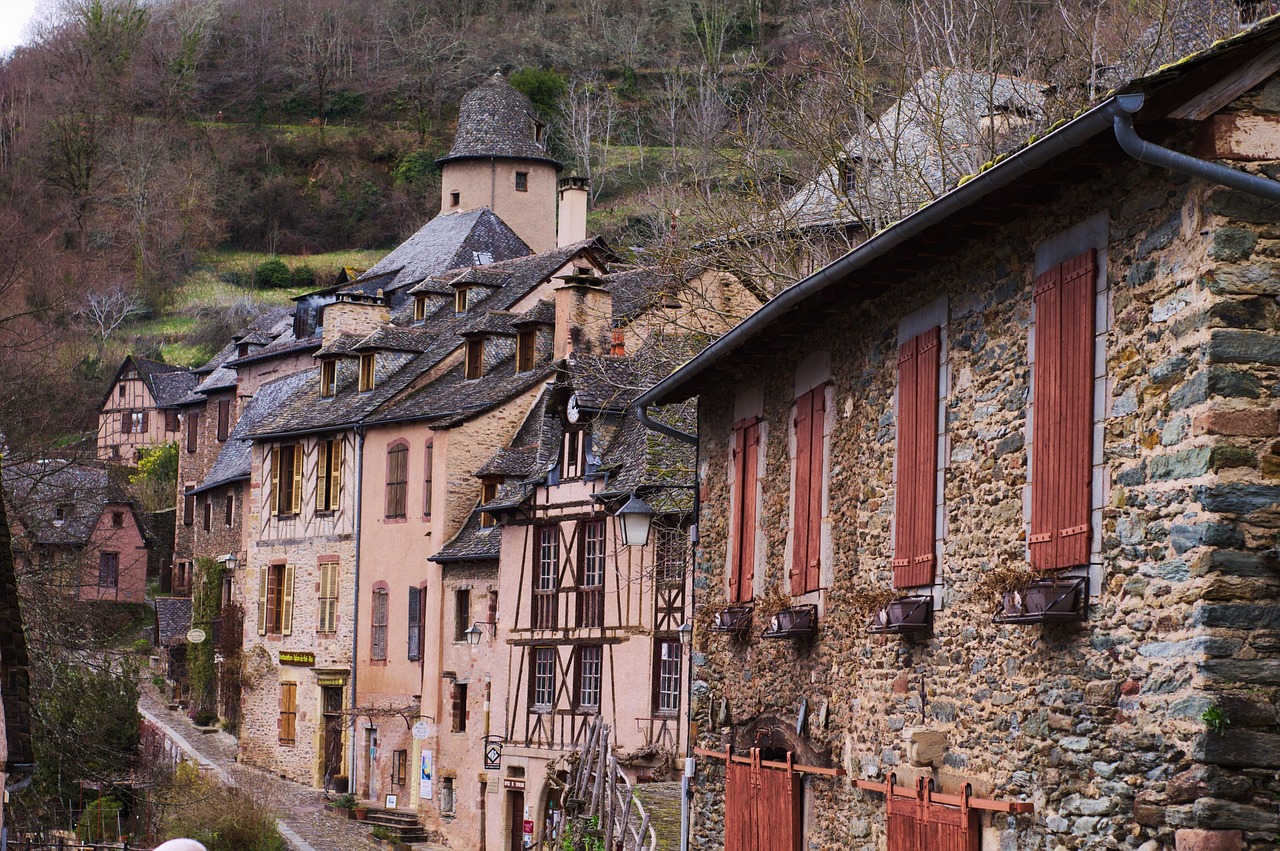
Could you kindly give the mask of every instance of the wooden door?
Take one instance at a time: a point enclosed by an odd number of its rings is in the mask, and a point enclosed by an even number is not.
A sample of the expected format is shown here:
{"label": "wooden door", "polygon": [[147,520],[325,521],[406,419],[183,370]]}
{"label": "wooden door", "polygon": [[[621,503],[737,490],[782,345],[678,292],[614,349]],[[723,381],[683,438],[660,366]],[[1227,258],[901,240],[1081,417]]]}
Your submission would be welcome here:
{"label": "wooden door", "polygon": [[802,836],[802,790],[798,776],[789,768],[773,768],[762,766],[758,750],[752,749],[750,764],[728,761],[726,768],[725,851],[800,851]]}
{"label": "wooden door", "polygon": [[342,688],[326,686],[322,688],[323,710],[323,767],[325,787],[328,788],[333,778],[343,774],[342,724]]}
{"label": "wooden door", "polygon": [[520,791],[508,791],[508,800],[510,835],[509,851],[523,851],[524,794]]}

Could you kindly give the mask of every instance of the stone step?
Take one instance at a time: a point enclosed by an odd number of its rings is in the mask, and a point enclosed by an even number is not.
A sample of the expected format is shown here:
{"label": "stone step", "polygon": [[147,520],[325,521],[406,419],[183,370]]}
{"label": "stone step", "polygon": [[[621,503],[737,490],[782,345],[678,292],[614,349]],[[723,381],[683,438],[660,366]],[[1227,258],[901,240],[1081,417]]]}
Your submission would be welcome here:
{"label": "stone step", "polygon": [[404,824],[408,826],[415,826],[419,824],[416,814],[411,812],[376,809],[369,808],[366,820],[382,824]]}

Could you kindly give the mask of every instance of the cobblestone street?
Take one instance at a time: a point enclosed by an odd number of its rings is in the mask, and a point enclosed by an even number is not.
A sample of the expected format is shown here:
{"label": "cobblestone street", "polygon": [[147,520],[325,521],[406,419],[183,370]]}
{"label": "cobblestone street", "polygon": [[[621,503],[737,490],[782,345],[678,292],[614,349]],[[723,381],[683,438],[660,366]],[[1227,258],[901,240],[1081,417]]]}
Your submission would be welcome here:
{"label": "cobblestone street", "polygon": [[[324,811],[324,793],[236,762],[237,742],[227,733],[204,734],[181,712],[170,711],[149,684],[143,684],[139,708],[165,725],[193,750],[230,778],[236,786],[255,791],[273,806],[286,830],[282,830],[294,851],[347,851],[376,847],[370,840],[370,827]],[[419,849],[430,849],[429,845],[414,845]],[[297,836],[288,836],[290,830]]]}

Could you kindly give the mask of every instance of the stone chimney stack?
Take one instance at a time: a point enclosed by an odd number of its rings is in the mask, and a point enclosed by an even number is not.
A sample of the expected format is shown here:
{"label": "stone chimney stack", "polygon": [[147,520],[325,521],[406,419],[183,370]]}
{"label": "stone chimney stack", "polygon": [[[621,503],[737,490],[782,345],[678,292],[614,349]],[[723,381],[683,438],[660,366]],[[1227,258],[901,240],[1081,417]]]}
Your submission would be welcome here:
{"label": "stone chimney stack", "polygon": [[573,176],[558,180],[558,209],[557,248],[585,240],[587,236],[586,218],[590,184],[589,178]]}
{"label": "stone chimney stack", "polygon": [[612,298],[610,293],[601,286],[599,278],[590,274],[574,274],[561,277],[566,282],[555,290],[555,322],[553,356],[557,360],[580,354],[606,355],[610,353],[612,337]]}
{"label": "stone chimney stack", "polygon": [[342,335],[366,336],[390,322],[390,312],[382,290],[378,290],[377,294],[372,296],[356,292],[339,293],[334,302],[324,306],[321,317],[322,327],[322,346],[329,346]]}

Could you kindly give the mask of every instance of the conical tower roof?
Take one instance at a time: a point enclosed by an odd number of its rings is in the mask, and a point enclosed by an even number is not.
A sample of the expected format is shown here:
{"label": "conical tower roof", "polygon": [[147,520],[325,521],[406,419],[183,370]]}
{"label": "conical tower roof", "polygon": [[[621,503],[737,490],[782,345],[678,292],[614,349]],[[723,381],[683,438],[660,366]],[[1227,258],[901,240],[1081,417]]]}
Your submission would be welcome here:
{"label": "conical tower roof", "polygon": [[529,99],[510,85],[499,71],[462,98],[454,143],[447,157],[437,161],[441,165],[454,160],[497,157],[543,161],[553,164],[559,172],[563,165],[550,157],[539,137],[538,129],[541,124]]}

